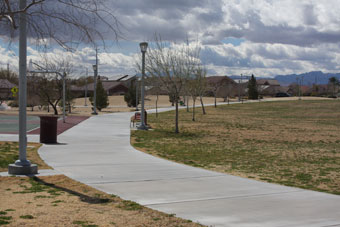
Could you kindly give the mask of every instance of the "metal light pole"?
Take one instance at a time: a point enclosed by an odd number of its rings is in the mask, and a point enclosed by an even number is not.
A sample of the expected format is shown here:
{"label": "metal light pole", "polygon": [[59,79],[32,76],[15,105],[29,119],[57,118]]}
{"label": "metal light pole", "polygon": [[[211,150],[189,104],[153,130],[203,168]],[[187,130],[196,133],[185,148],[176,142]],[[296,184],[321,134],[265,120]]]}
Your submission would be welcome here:
{"label": "metal light pole", "polygon": [[144,42],[140,43],[140,46],[142,54],[142,71],[141,88],[141,125],[137,128],[140,130],[146,130],[148,129],[146,125],[145,124],[145,118],[144,101],[145,97],[144,96],[145,87],[144,86],[145,68],[145,54],[147,50],[148,44],[147,42]]}
{"label": "metal light pole", "polygon": [[66,109],[65,111],[66,94],[66,84],[65,80],[66,76],[66,72],[65,72],[61,75],[59,72],[58,74],[62,76],[63,82],[63,123],[65,123],[65,113]]}
{"label": "metal light pole", "polygon": [[[38,170],[37,165],[31,164],[29,160],[27,160],[26,152],[27,144],[26,123],[27,119],[26,114],[27,98],[26,94],[27,90],[27,80],[26,76],[27,64],[27,35],[26,28],[27,24],[26,17],[26,12],[22,11],[19,16],[19,160],[15,161],[15,163],[8,166],[8,173],[21,175],[28,174],[36,174]],[[26,7],[26,0],[20,0],[19,4],[19,8],[23,11]]]}
{"label": "metal light pole", "polygon": [[241,74],[241,101],[243,104],[243,85],[242,87],[243,79],[243,74]]}
{"label": "metal light pole", "polygon": [[93,113],[91,114],[96,115],[97,115],[96,106],[96,87],[98,72],[98,50],[96,47],[96,63],[97,64],[93,65],[94,75],[94,100]]}
{"label": "metal light pole", "polygon": [[97,74],[97,65],[93,65],[94,75],[94,93],[93,98],[94,102],[93,100],[94,105],[93,106],[93,110],[92,114],[95,115],[97,115],[96,108],[96,90]]}
{"label": "metal light pole", "polygon": [[138,108],[138,102],[139,104],[138,100],[139,102],[138,97],[138,84],[139,80],[137,74],[136,77],[136,111],[140,110]]}
{"label": "metal light pole", "polygon": [[88,73],[88,69],[86,69],[86,73],[85,84],[85,106],[87,106],[87,90],[88,88],[87,83]]}
{"label": "metal light pole", "polygon": [[239,103],[241,99],[240,96],[240,91],[241,89],[240,88],[241,82],[239,78],[238,89],[238,99]]}
{"label": "metal light pole", "polygon": [[[20,57],[19,58],[19,113],[19,159],[15,163],[16,165],[29,166],[30,164],[26,157],[27,136],[26,133],[26,117],[27,95],[27,78],[26,74],[27,66],[27,41],[26,24],[27,26],[26,19],[26,13],[20,13],[19,22],[20,23],[19,28],[20,35],[19,42],[19,49],[20,47],[19,53]],[[20,0],[20,9],[24,9],[26,6],[26,0]]]}

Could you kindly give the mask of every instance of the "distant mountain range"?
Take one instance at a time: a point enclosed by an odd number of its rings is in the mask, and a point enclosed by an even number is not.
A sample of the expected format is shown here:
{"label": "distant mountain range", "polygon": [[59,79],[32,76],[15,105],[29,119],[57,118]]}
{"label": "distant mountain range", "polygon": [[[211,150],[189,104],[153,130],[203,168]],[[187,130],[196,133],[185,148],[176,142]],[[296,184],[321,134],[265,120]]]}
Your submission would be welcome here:
{"label": "distant mountain range", "polygon": [[[275,79],[279,82],[281,86],[287,86],[292,83],[296,83],[298,78],[299,80],[303,78],[303,85],[322,84],[327,84],[329,80],[329,78],[334,77],[338,78],[340,81],[340,73],[324,73],[320,71],[313,71],[311,72],[300,74],[279,75],[278,75],[273,78],[265,78],[268,79]],[[240,79],[240,76],[232,76],[229,78],[236,79]],[[257,77],[257,79],[264,79],[261,77]]]}

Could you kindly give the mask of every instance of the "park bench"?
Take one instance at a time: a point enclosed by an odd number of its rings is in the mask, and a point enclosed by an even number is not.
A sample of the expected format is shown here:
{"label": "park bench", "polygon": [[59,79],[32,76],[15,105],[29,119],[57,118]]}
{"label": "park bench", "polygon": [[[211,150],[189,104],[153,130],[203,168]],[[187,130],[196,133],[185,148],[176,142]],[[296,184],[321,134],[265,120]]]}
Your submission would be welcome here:
{"label": "park bench", "polygon": [[141,121],[141,113],[140,112],[136,112],[134,115],[134,116],[131,117],[130,126],[131,128],[131,122],[133,125],[134,128],[136,122],[139,121]]}
{"label": "park bench", "polygon": [[[130,126],[131,128],[131,123],[133,123],[133,128],[135,125],[135,123],[139,121],[140,123],[141,119],[141,112],[137,112],[134,114],[135,115],[131,117]],[[144,122],[146,126],[147,124],[147,113],[145,110],[144,115]]]}

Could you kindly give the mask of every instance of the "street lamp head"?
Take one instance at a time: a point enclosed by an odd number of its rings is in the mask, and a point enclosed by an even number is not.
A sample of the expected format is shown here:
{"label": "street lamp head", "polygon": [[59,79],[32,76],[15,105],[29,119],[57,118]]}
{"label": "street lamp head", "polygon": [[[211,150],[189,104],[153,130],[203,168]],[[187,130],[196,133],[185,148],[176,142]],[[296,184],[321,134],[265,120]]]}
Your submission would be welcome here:
{"label": "street lamp head", "polygon": [[141,52],[146,52],[148,45],[148,43],[147,42],[144,42],[140,43],[140,46]]}
{"label": "street lamp head", "polygon": [[97,69],[97,65],[93,65],[93,70],[96,71]]}

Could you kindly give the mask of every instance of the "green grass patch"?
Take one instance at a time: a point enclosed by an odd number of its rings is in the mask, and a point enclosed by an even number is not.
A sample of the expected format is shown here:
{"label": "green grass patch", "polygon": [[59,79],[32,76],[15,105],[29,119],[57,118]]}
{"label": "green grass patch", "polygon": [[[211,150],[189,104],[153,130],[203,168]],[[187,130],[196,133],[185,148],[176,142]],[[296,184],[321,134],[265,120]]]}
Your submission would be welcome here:
{"label": "green grass patch", "polygon": [[33,219],[35,218],[31,215],[23,215],[21,216],[20,217],[20,218],[25,219]]}
{"label": "green grass patch", "polygon": [[4,169],[8,169],[7,168],[9,164],[13,164],[18,158],[18,143],[13,143],[5,142],[7,143],[0,144],[0,168]]}
{"label": "green grass patch", "polygon": [[83,227],[96,227],[99,225],[91,224],[93,222],[85,221],[75,220],[77,221],[73,221],[73,224],[82,226]]}
{"label": "green grass patch", "polygon": [[136,210],[142,210],[143,208],[142,206],[135,202],[127,200],[123,200],[121,205],[117,206],[120,208],[126,210],[131,210],[129,211]]}

